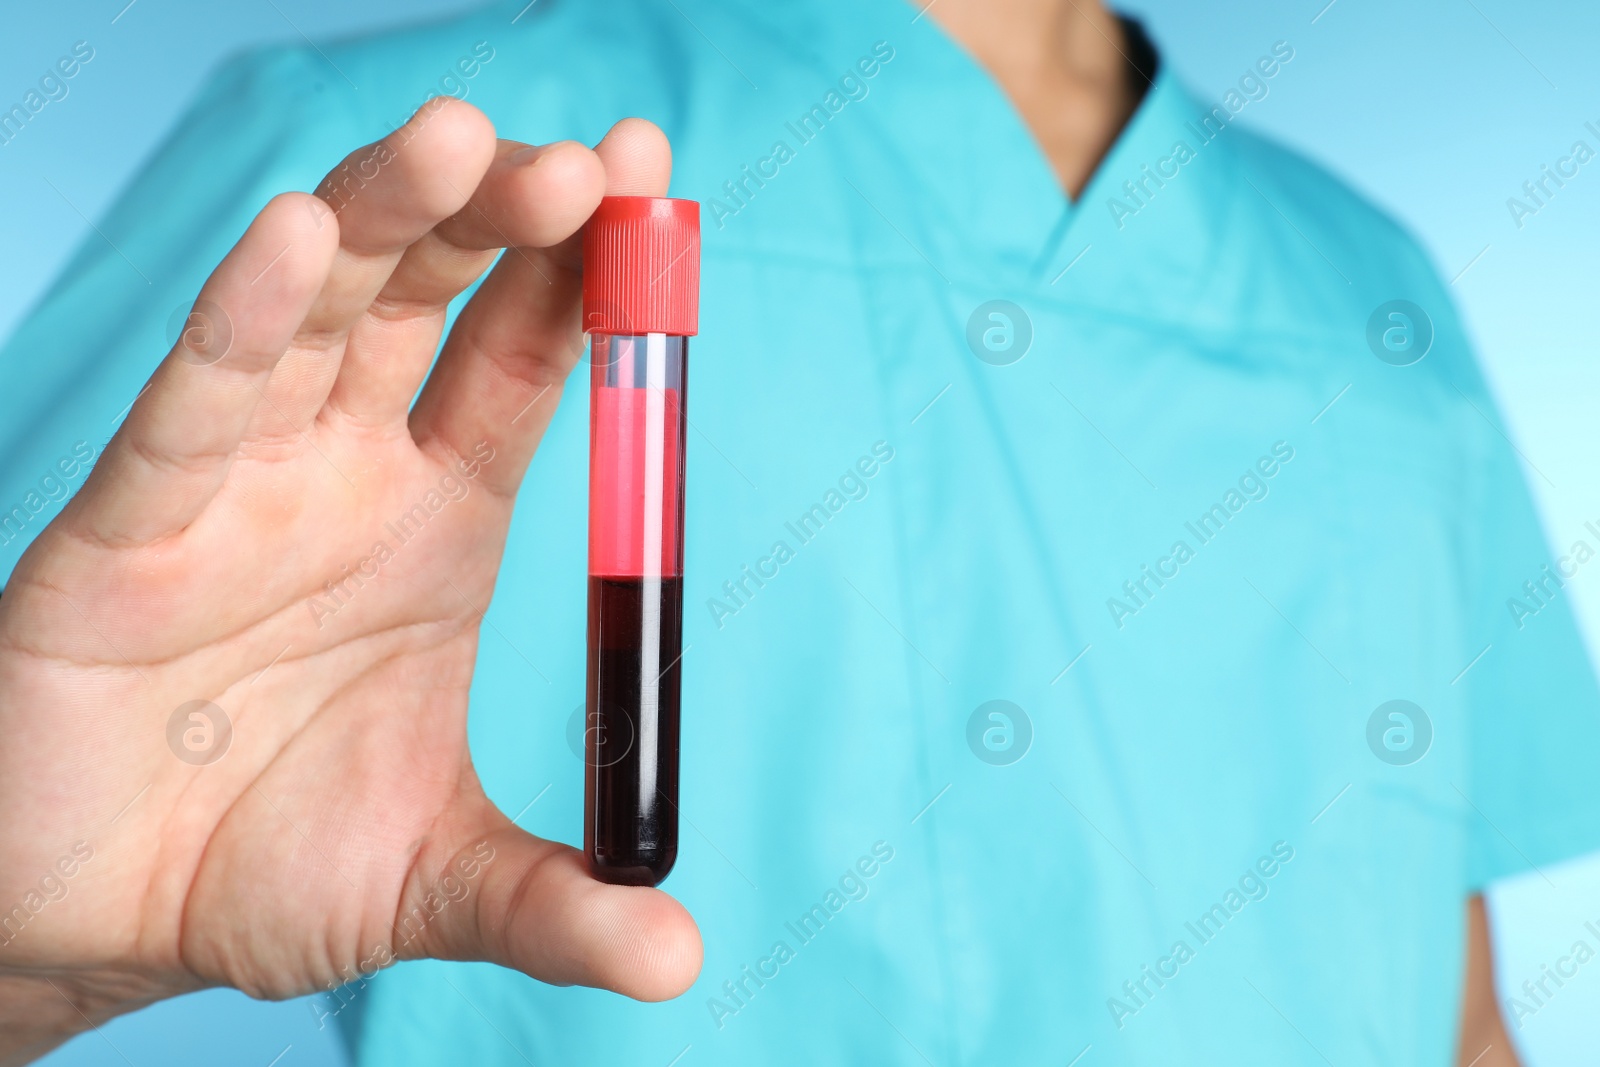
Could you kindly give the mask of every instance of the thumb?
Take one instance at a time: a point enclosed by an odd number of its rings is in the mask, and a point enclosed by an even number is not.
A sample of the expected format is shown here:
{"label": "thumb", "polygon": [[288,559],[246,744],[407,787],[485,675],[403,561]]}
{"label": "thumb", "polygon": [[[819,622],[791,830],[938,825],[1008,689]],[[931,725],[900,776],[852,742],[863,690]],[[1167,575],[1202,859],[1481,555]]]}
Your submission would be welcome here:
{"label": "thumb", "polygon": [[579,850],[535,837],[517,828],[480,793],[476,801],[463,801],[444,840],[430,839],[418,853],[396,913],[394,940],[396,957],[490,961],[556,985],[576,984],[602,988],[644,1001],[668,1000],[685,992],[699,974],[703,951],[698,928],[684,907],[665,893],[651,888],[608,885],[593,879]]}

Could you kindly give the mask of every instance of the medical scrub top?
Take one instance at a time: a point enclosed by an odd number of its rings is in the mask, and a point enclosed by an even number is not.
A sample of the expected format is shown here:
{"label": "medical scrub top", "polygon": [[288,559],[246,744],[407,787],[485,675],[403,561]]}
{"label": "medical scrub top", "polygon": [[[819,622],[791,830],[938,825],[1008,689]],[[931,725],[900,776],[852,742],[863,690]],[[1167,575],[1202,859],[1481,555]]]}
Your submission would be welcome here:
{"label": "medical scrub top", "polygon": [[[1450,1064],[1463,984],[1465,899],[1490,880],[1575,855],[1600,844],[1596,785],[1580,768],[1600,747],[1600,700],[1550,552],[1464,331],[1425,256],[1396,224],[1315,165],[1243,128],[1264,94],[1297,74],[1292,45],[1266,50],[1236,93],[1201,100],[1133,44],[1152,85],[1079,201],[1071,204],[1003,91],[927,17],[898,0],[512,1],[458,19],[360,41],[268,49],[229,62],[6,349],[0,379],[4,499],[28,502],[7,533],[8,566],[56,505],[35,489],[79,441],[98,449],[171,341],[189,299],[258,209],[279,190],[309,190],[348,152],[389,132],[432,94],[465,96],[512,139],[596,141],[618,117],[642,114],[665,128],[675,148],[674,194],[704,203],[702,332],[692,343],[684,624],[682,851],[666,887],[692,910],[705,937],[705,968],[688,994],[661,1005],[543,983],[485,964],[407,962],[311,1010],[348,1034],[359,1064],[918,1064]],[[586,390],[567,393],[523,487],[473,686],[469,738],[487,792],[531,833],[581,840],[585,606]]]}

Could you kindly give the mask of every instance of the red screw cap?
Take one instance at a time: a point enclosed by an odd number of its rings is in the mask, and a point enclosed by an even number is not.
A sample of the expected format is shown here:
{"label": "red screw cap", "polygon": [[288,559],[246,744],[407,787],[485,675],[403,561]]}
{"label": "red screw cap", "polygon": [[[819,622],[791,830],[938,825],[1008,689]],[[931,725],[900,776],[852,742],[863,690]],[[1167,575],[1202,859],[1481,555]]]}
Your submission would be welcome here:
{"label": "red screw cap", "polygon": [[700,235],[698,202],[684,199],[607,195],[586,225],[583,237],[583,330],[618,335],[657,333],[686,336],[698,333]]}

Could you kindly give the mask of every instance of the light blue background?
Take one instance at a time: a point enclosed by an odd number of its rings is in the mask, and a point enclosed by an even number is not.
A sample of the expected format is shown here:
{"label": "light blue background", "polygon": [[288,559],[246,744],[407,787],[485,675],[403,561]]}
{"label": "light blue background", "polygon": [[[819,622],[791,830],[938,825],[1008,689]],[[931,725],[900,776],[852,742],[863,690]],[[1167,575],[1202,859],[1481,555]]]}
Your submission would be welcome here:
{"label": "light blue background", "polygon": [[[1594,161],[1519,229],[1505,203],[1580,138],[1600,147],[1584,121],[1600,124],[1600,76],[1591,54],[1600,37],[1600,7],[1577,0],[1556,0],[1536,9],[1507,0],[1411,0],[1398,6],[1361,0],[1295,2],[1140,0],[1125,7],[1144,18],[1169,61],[1201,94],[1218,97],[1277,39],[1291,42],[1297,59],[1241,118],[1319,160],[1413,228],[1448,281],[1487,366],[1555,545],[1569,545],[1589,519],[1600,521],[1600,488],[1591,474],[1600,365],[1594,358],[1600,271],[1600,160]],[[476,6],[456,0],[390,0],[386,3],[273,0],[226,5],[183,0],[99,0],[8,12],[0,46],[0,104],[10,107],[76,40],[89,40],[97,56],[15,141],[0,148],[0,268],[0,336],[8,332],[40,295],[123,183],[138,169],[211,69],[229,53],[253,44],[353,34]],[[157,1006],[79,1038],[44,1062],[54,1065],[234,1063],[297,1067],[345,1062],[332,1026],[320,1030],[307,1001],[268,1006],[217,990]],[[1500,980],[1509,995],[1586,934],[1544,903],[1556,893],[1584,902],[1600,921],[1600,861],[1582,861],[1528,877],[1495,891]],[[1600,1037],[1600,966],[1584,969],[1514,1033],[1530,1067],[1588,1063]],[[1600,629],[1600,600],[1593,577],[1582,570],[1568,588],[1592,648]],[[1592,774],[1575,753],[1572,774]]]}

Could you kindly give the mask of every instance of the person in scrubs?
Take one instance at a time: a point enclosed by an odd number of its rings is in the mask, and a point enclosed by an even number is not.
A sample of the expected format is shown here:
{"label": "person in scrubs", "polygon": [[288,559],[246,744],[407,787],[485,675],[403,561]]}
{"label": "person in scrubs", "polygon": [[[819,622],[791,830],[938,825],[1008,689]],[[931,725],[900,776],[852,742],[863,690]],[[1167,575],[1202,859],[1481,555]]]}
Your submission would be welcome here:
{"label": "person in scrubs", "polygon": [[[1225,97],[1197,97],[1174,77],[1143,30],[1089,0],[515,2],[369,40],[261,50],[228,63],[6,348],[0,367],[6,582],[0,622],[0,1061],[17,1064],[118,1013],[207,985],[305,1002],[367,1064],[1514,1064],[1491,982],[1484,885],[1600,846],[1600,794],[1581,762],[1600,745],[1600,698],[1561,589],[1571,558],[1551,559],[1464,331],[1425,256],[1399,226],[1312,163],[1247,131],[1240,116],[1297,72],[1292,41],[1264,42]],[[681,853],[665,891],[598,884],[573,848],[581,823],[586,424],[578,318],[579,230],[604,194],[667,194],[703,202],[703,290],[689,440]]]}

